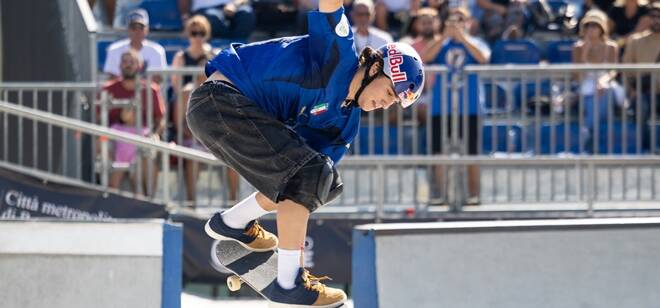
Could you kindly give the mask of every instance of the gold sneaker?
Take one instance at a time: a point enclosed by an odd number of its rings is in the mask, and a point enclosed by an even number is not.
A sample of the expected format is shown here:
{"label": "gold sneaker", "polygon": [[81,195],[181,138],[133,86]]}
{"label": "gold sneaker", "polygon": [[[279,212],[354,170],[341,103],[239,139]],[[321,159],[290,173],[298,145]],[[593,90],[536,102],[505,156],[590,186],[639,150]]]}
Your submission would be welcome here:
{"label": "gold sneaker", "polygon": [[275,250],[278,245],[278,239],[274,234],[267,231],[255,220],[251,222],[243,229],[235,229],[230,227],[225,224],[221,216],[221,213],[216,213],[212,218],[208,220],[205,226],[205,232],[211,237],[217,240],[232,240],[237,242],[250,251],[261,252]]}
{"label": "gold sneaker", "polygon": [[269,308],[333,308],[342,306],[347,299],[346,295],[341,289],[331,288],[322,283],[321,280],[330,279],[326,276],[322,277],[316,277],[312,275],[305,269],[301,267],[295,282],[296,286],[289,290],[281,288],[275,280],[274,285],[268,292],[267,296],[269,300]]}

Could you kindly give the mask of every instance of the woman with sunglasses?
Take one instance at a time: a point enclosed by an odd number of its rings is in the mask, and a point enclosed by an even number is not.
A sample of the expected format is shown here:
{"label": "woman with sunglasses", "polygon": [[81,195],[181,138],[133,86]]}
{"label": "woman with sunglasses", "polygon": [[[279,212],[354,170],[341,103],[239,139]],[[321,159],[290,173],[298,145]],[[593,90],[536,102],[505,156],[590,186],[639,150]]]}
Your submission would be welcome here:
{"label": "woman with sunglasses", "polygon": [[[196,66],[203,66],[214,56],[211,46],[207,43],[211,36],[211,29],[210,24],[204,16],[196,15],[187,20],[185,26],[184,31],[187,35],[189,40],[189,46],[184,50],[177,52],[172,61],[172,67],[176,68]],[[176,98],[175,108],[173,108],[172,116],[172,120],[177,133],[174,140],[179,144],[193,148],[200,147],[199,143],[195,141],[186,122],[185,115],[190,94],[193,90],[203,82],[206,78],[202,73],[196,76],[188,75],[183,76],[179,85],[180,75],[172,75],[172,83]],[[186,189],[186,200],[192,201],[196,201],[196,184],[198,173],[198,165],[193,161],[185,159],[183,162],[184,178]],[[238,188],[239,178],[237,173],[229,168],[228,172],[229,194],[229,200],[235,200]]]}
{"label": "woman with sunglasses", "polygon": [[[215,239],[231,239],[254,251],[278,250],[278,272],[276,281],[267,287],[271,307],[337,307],[347,299],[343,290],[327,287],[300,265],[310,212],[336,199],[344,187],[335,165],[345,153],[358,131],[361,112],[388,108],[395,104],[406,108],[416,101],[423,89],[424,77],[421,59],[411,46],[398,43],[387,44],[377,50],[367,47],[357,56],[353,35],[340,0],[320,0],[319,10],[308,13],[309,34],[248,44],[232,44],[206,65],[208,80],[191,94],[187,117],[192,132],[214,155],[236,170],[258,191],[228,210],[217,213],[206,223],[205,232]],[[259,225],[255,220],[272,211],[277,211],[277,227],[279,239]]]}

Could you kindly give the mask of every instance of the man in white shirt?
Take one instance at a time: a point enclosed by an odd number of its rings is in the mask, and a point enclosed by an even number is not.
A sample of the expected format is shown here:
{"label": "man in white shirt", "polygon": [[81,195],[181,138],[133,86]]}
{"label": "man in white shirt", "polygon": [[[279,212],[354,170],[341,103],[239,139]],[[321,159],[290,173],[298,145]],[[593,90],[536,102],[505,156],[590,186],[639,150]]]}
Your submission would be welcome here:
{"label": "man in white shirt", "polygon": [[252,7],[248,0],[178,0],[178,6],[181,13],[181,17],[184,23],[191,15],[202,15],[207,18],[211,25],[212,31],[212,37],[216,38],[229,39],[246,40],[256,27],[256,17]]}
{"label": "man in white shirt", "polygon": [[353,6],[351,13],[355,45],[358,53],[368,46],[373,48],[377,48],[393,41],[392,36],[388,33],[376,28],[372,26],[374,19],[374,3],[370,0],[355,0]]}
{"label": "man in white shirt", "polygon": [[[128,38],[115,42],[108,47],[107,55],[103,70],[103,72],[109,74],[113,80],[121,75],[119,69],[120,65],[121,55],[130,49],[138,51],[144,60],[144,68],[165,68],[167,64],[164,48],[160,44],[147,40],[146,37],[149,32],[149,18],[147,12],[141,8],[130,13],[127,18],[128,24]],[[160,82],[161,80],[160,76],[155,76],[153,81]]]}

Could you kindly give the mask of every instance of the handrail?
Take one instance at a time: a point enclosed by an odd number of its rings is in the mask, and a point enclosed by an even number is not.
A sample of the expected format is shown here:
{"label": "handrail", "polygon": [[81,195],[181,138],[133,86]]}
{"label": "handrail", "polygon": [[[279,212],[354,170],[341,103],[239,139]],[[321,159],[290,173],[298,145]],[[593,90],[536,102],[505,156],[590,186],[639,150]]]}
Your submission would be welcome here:
{"label": "handrail", "polygon": [[151,149],[156,150],[190,159],[195,159],[205,163],[220,165],[221,163],[211,154],[197,150],[160,141],[155,141],[151,139],[137,135],[120,131],[90,123],[60,116],[38,110],[0,101],[0,111],[19,116],[60,126],[69,129],[80,130],[93,135],[109,137],[111,139],[117,139]]}
{"label": "handrail", "polygon": [[85,24],[86,28],[89,33],[94,33],[98,31],[98,26],[96,20],[90,7],[87,0],[77,0],[77,5],[80,10],[81,15]]}
{"label": "handrail", "polygon": [[511,72],[521,73],[528,72],[574,72],[598,70],[636,71],[660,71],[660,64],[653,63],[633,64],[624,64],[620,63],[616,64],[574,64],[546,64],[524,65],[515,64],[493,65],[467,65],[463,71],[468,72],[492,73]]}
{"label": "handrail", "polygon": [[[518,156],[496,157],[480,155],[480,156],[467,157],[440,155],[427,156],[415,155],[398,156],[378,155],[367,155],[363,156],[349,156],[342,161],[342,165],[351,166],[399,166],[415,164],[428,166],[441,164],[468,165],[477,163],[485,165],[570,165],[579,164],[612,165],[620,165],[624,160],[626,164],[633,165],[660,164],[660,155],[640,155],[636,156],[626,155],[580,155],[564,157],[550,156],[532,156],[524,157]],[[80,130],[96,136],[103,136],[128,142],[150,149],[161,151],[190,159],[198,160],[205,163],[220,165],[223,164],[209,153],[160,141],[155,141],[151,139],[86,122],[64,117],[33,109],[5,102],[0,102],[0,111],[64,127],[70,129]]]}
{"label": "handrail", "polygon": [[17,90],[21,89],[40,90],[64,90],[68,91],[75,90],[95,90],[99,88],[99,84],[92,82],[0,82],[0,90]]}

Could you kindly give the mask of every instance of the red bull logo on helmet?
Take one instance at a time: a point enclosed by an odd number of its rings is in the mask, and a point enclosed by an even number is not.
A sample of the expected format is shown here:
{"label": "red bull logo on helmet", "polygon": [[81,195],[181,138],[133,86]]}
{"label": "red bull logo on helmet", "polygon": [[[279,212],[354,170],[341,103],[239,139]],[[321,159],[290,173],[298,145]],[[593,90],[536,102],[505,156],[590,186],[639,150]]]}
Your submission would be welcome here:
{"label": "red bull logo on helmet", "polygon": [[387,44],[388,56],[388,61],[390,73],[390,77],[394,83],[403,81],[407,81],[407,77],[406,72],[401,72],[401,65],[403,61],[402,53],[397,49],[395,44]]}

